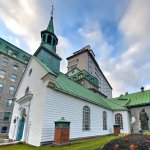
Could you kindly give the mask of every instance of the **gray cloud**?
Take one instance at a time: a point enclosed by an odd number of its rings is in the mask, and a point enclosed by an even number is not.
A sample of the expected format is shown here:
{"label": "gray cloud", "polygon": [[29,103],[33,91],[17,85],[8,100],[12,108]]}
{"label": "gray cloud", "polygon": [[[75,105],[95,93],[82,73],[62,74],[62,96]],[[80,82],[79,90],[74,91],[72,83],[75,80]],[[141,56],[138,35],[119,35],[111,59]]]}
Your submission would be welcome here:
{"label": "gray cloud", "polygon": [[150,30],[149,26],[150,24],[150,20],[148,16],[150,15],[149,11],[150,7],[150,1],[146,0],[142,1],[138,0],[133,0],[130,4],[121,20],[119,24],[118,29],[123,35],[124,47],[121,48],[128,47],[116,56],[112,57],[112,52],[114,48],[114,45],[110,45],[105,38],[103,34],[99,25],[97,26],[93,25],[96,23],[88,24],[86,22],[82,29],[79,30],[80,34],[82,35],[86,42],[95,44],[94,48],[98,50],[101,56],[97,59],[104,73],[110,82],[113,88],[113,96],[117,96],[126,92],[126,91],[131,92],[139,91],[141,86],[145,86],[146,88],[150,87],[150,78],[148,74],[150,67],[150,61],[149,63],[150,57],[149,53],[150,51]]}
{"label": "gray cloud", "polygon": [[149,56],[150,50],[150,27],[149,29],[150,23],[150,17],[149,19],[150,11],[149,13],[150,5],[150,1],[148,0],[141,1],[139,0],[134,0],[132,1],[131,1],[129,6],[124,16],[120,22],[119,26],[119,30],[123,33],[124,37],[124,42],[126,43],[127,49],[115,60],[113,69],[111,69],[111,80],[116,84],[120,83],[121,87],[120,86],[116,87],[115,91],[116,90],[118,94],[123,92],[123,90],[126,91],[137,91],[142,86],[149,87],[150,82],[150,78],[148,75],[150,68],[150,54]]}
{"label": "gray cloud", "polygon": [[[16,0],[15,1],[5,0],[6,1],[1,1],[0,9],[2,10],[0,14],[0,18],[5,24],[9,30],[15,34],[20,36],[28,43],[29,47],[32,52],[33,53],[37,47],[37,46],[39,43],[40,36],[39,35],[39,27],[36,25],[40,22],[39,17],[39,15],[37,15],[38,9],[37,5],[36,0],[28,0],[24,1]],[[28,51],[29,53],[29,50]]]}
{"label": "gray cloud", "polygon": [[[61,66],[61,70],[66,73],[66,63],[67,63],[65,59],[71,51],[75,51],[77,46],[73,44],[77,41],[82,37],[83,41],[80,43],[84,46],[90,44],[97,55],[97,59],[99,63],[101,68],[104,72],[111,84],[114,89],[114,94],[115,96],[125,92],[125,91],[132,92],[137,91],[143,84],[146,88],[150,88],[150,78],[148,74],[150,69],[150,55],[148,55],[150,51],[150,27],[149,29],[150,23],[149,13],[150,1],[148,0],[132,0],[129,4],[127,9],[128,0],[121,2],[118,0],[117,3],[111,2],[106,0],[102,6],[99,0],[90,1],[90,2],[86,0],[84,4],[79,1],[62,0],[64,1],[55,0],[55,27],[59,40],[58,50],[58,54],[63,58]],[[1,8],[0,18],[5,24],[9,30],[16,35],[20,36],[20,39],[10,36],[10,41],[15,42],[19,47],[22,46],[19,41],[23,39],[29,47],[31,53],[33,53],[38,47],[40,43],[40,31],[46,28],[48,21],[50,9],[50,4],[47,0],[43,2],[35,0],[27,0],[23,1],[19,0],[7,0],[1,1],[0,10]],[[117,55],[113,56],[112,54],[115,48],[114,45],[107,42],[107,38],[102,31],[100,24],[102,19],[114,22],[118,24],[118,31],[123,34],[123,39],[118,39],[123,41],[121,52]],[[67,32],[67,35],[63,34]],[[78,35],[81,37],[76,37]]]}

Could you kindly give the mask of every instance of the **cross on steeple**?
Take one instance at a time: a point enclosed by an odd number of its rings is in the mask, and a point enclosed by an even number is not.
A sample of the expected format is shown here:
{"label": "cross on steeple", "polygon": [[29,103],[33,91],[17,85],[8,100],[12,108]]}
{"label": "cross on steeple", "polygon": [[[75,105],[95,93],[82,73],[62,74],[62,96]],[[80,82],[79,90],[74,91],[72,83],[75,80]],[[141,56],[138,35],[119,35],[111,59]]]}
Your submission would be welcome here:
{"label": "cross on steeple", "polygon": [[51,13],[51,17],[53,17],[54,6],[52,4],[52,9],[50,13]]}

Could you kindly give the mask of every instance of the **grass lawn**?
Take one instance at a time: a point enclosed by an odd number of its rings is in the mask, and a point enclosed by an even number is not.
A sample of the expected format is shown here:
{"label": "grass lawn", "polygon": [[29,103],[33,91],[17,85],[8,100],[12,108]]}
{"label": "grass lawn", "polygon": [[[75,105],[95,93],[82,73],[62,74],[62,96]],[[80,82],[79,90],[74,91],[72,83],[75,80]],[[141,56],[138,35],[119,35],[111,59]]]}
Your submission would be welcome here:
{"label": "grass lawn", "polygon": [[28,145],[24,144],[20,144],[9,146],[0,147],[0,150],[94,150],[100,147],[101,147],[108,142],[112,140],[118,138],[114,136],[106,136],[104,137],[95,138],[91,139],[83,140],[72,142],[72,144],[68,146],[60,147],[43,146],[41,147],[35,147]]}

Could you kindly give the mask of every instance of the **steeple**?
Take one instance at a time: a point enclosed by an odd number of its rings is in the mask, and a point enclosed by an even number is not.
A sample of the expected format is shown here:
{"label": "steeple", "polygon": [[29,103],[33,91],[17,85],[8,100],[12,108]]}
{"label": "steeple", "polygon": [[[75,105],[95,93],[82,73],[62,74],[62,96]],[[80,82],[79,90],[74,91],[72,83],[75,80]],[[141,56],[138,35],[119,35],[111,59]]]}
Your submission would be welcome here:
{"label": "steeple", "polygon": [[48,25],[47,30],[52,33],[54,33],[53,18],[53,14],[54,8],[52,4],[52,8],[50,21]]}
{"label": "steeple", "polygon": [[54,34],[54,30],[53,21],[53,16],[51,16],[50,21],[48,25],[47,30],[48,31]]}
{"label": "steeple", "polygon": [[34,56],[35,56],[51,70],[56,73],[58,74],[59,72],[60,62],[61,58],[57,55],[56,50],[56,46],[58,42],[58,39],[54,32],[53,19],[53,5],[52,8],[50,20],[46,30],[41,31],[41,44],[37,51],[35,52]]}
{"label": "steeple", "polygon": [[57,36],[56,36],[54,32],[53,19],[53,9],[54,11],[53,7],[52,5],[52,8],[51,15],[50,19],[47,29],[41,32],[41,39],[42,37],[41,45],[42,45],[46,46],[49,50],[55,52],[56,54],[56,46],[58,42]]}

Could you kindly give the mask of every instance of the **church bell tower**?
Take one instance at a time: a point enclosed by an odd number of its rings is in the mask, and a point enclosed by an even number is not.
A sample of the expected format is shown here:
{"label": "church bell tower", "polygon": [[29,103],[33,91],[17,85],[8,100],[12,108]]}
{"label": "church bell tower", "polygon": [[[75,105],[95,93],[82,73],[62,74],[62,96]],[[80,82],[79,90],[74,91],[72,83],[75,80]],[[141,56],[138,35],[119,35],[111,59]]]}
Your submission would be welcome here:
{"label": "church bell tower", "polygon": [[59,73],[60,65],[61,58],[57,55],[56,50],[56,46],[58,43],[58,39],[54,32],[53,19],[53,5],[52,8],[50,20],[46,30],[41,31],[41,44],[40,46],[34,54],[35,58],[36,57],[43,63],[51,70],[57,74]]}

